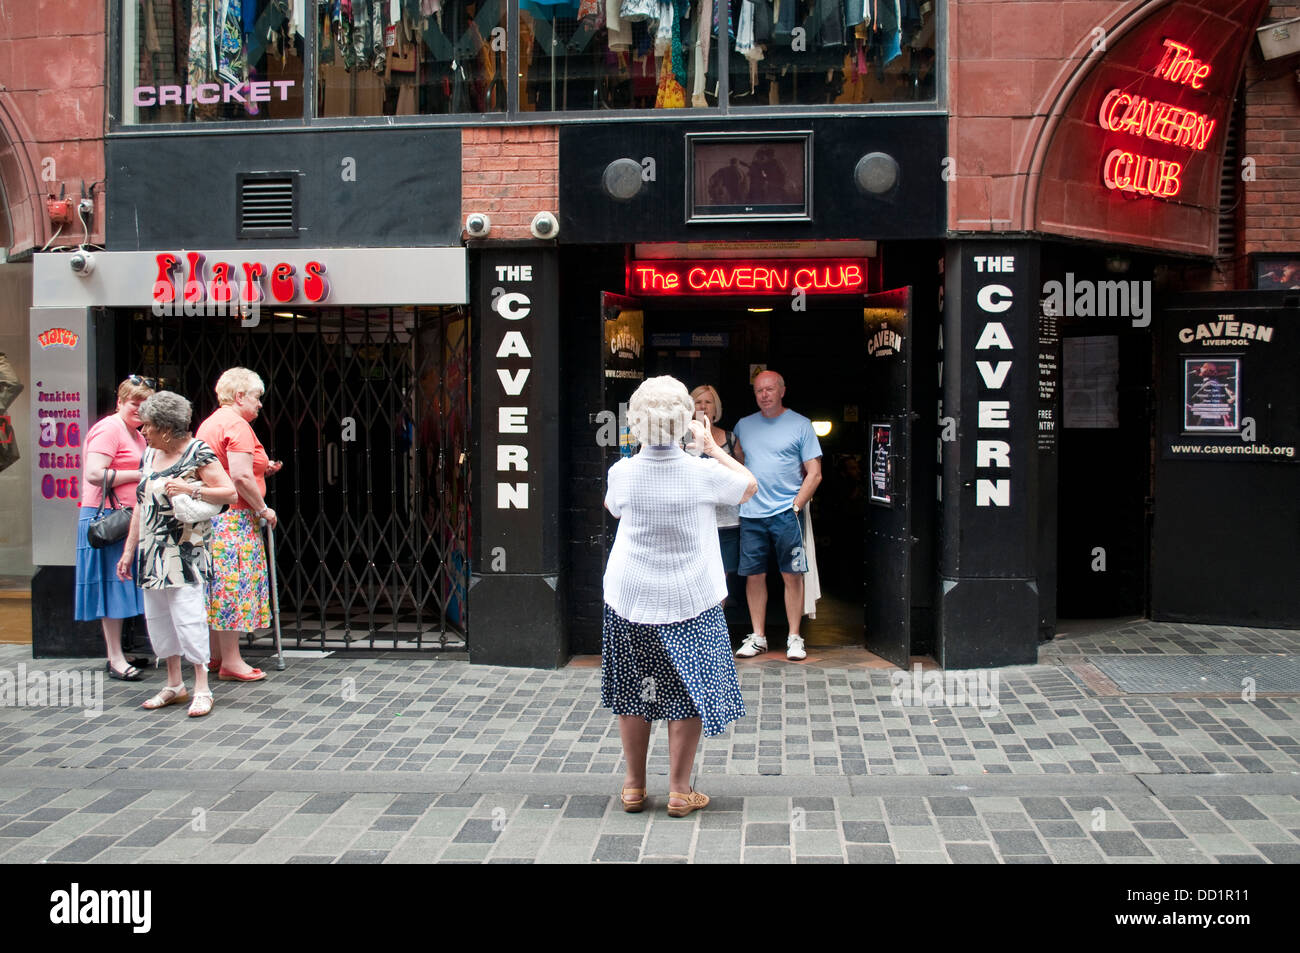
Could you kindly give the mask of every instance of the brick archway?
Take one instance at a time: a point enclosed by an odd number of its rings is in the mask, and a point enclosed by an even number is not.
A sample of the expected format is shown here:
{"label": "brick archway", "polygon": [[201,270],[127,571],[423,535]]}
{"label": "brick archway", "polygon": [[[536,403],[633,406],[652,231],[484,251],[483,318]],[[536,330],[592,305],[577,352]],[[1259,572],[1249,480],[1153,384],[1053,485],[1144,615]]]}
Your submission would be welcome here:
{"label": "brick archway", "polygon": [[[1212,51],[1216,68],[1234,79],[1220,85],[1219,99],[1227,102],[1224,108],[1201,104],[1222,126],[1243,69],[1254,27],[1267,11],[1268,0],[1165,0],[1124,5],[1099,25],[1105,29],[1105,50],[1092,49],[1089,38],[1083,39],[1042,98],[1039,113],[1045,118],[1033,139],[1018,209],[1024,229],[1095,239],[1118,235],[1136,244],[1154,243],[1183,253],[1212,254],[1216,238],[1218,184],[1226,137],[1218,134],[1197,178],[1199,185],[1186,189],[1177,205],[1156,203],[1140,221],[1124,203],[1102,214],[1097,211],[1109,205],[1099,193],[1100,172],[1091,168],[1086,179],[1076,170],[1065,176],[1061,171],[1074,165],[1073,154],[1100,138],[1101,131],[1091,128],[1081,133],[1080,103],[1093,101],[1104,70],[1113,75],[1116,66],[1107,56],[1117,56],[1120,64],[1137,59],[1131,53],[1145,42],[1158,42],[1173,23],[1176,36],[1198,35],[1197,49]],[[1134,80],[1131,69],[1119,82],[1130,90]]]}
{"label": "brick archway", "polygon": [[0,199],[8,225],[7,229],[0,227],[0,240],[6,241],[6,251],[9,258],[25,254],[40,246],[47,239],[49,230],[45,215],[39,214],[41,190],[28,145],[34,141],[8,91],[0,91]]}

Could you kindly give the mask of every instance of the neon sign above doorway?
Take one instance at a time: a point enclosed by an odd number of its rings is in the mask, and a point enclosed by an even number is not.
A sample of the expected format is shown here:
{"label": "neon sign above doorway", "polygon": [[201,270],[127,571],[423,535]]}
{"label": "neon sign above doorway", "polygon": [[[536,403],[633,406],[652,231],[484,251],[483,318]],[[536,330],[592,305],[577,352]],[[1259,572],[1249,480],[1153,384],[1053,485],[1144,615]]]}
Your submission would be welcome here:
{"label": "neon sign above doorway", "polygon": [[799,289],[811,294],[846,294],[865,293],[868,289],[867,264],[864,259],[826,259],[760,260],[723,259],[633,261],[629,267],[628,294],[640,296],[725,296],[788,295]]}
{"label": "neon sign above doorway", "polygon": [[[1098,115],[1099,125],[1109,132],[1118,132],[1200,152],[1205,151],[1218,121],[1194,109],[1116,88],[1110,90],[1102,101]],[[1114,148],[1103,159],[1102,178],[1107,190],[1171,200],[1182,190],[1181,174],[1185,165],[1180,161],[1147,155],[1135,148]],[[1162,41],[1163,54],[1150,75],[1180,87],[1205,92],[1204,83],[1211,73],[1210,64],[1195,57],[1191,46],[1167,38]]]}

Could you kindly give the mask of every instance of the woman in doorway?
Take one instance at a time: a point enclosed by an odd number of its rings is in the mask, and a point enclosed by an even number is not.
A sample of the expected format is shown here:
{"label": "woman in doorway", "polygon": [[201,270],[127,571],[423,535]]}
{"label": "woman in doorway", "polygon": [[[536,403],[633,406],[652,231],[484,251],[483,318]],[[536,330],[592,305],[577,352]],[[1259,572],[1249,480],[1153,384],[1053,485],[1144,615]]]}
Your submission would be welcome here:
{"label": "woman in doorway", "polygon": [[[603,581],[602,705],[617,713],[627,770],[620,797],[624,811],[632,813],[644,810],[647,758],[652,720],[667,719],[670,756],[668,815],[681,818],[707,805],[710,799],[692,788],[690,778],[701,731],[711,737],[745,714],[720,601],[727,595],[714,522],[716,505],[738,505],[758,490],[752,474],[720,448],[707,427],[692,419],[694,405],[683,384],[668,376],[643,381],[629,401],[628,424],[643,449],[610,467],[605,505],[620,522]],[[677,443],[690,428],[696,448],[722,465],[700,460],[685,453]]]}
{"label": "woman in doorway", "polygon": [[261,409],[265,387],[261,378],[248,368],[236,367],[223,372],[215,388],[220,407],[199,427],[197,436],[210,446],[238,492],[238,499],[229,510],[213,518],[213,580],[208,607],[213,660],[208,669],[217,671],[219,680],[257,681],[266,677],[262,670],[251,666],[240,656],[239,635],[271,625],[267,562],[260,529],[262,519],[273,529],[278,523],[276,512],[267,505],[265,477],[278,472],[283,464],[269,461],[265,450],[250,425]]}
{"label": "woman in doorway", "polygon": [[[696,419],[709,426],[712,438],[722,450],[743,465],[744,453],[734,433],[717,426],[722,414],[722,406],[719,394],[713,386],[705,384],[697,387],[690,392],[694,403]],[[724,572],[729,575],[737,572],[739,561],[739,529],[740,525],[739,506],[722,504],[716,507],[715,513]]]}
{"label": "woman in doorway", "polygon": [[126,659],[121,646],[123,620],[143,613],[142,597],[134,579],[118,580],[115,569],[123,554],[124,540],[96,549],[89,545],[87,529],[108,488],[122,507],[134,506],[142,456],[147,447],[140,433],[140,404],[154,392],[155,380],[132,375],[118,385],[116,412],[96,422],[85,439],[81,505],[77,535],[75,620],[82,621],[100,620],[106,647],[109,678],[137,682],[142,676],[136,665],[145,665],[146,659]]}
{"label": "woman in doorway", "polygon": [[143,458],[135,511],[116,574],[120,580],[130,579],[132,562],[136,561],[136,578],[141,588],[150,640],[157,656],[167,662],[167,685],[141,706],[150,710],[190,701],[182,673],[182,659],[195,667],[195,692],[189,710],[190,717],[201,717],[211,712],[213,697],[208,685],[206,664],[209,656],[205,589],[210,575],[211,520],[183,523],[173,507],[173,498],[183,494],[200,503],[224,505],[235,502],[236,490],[209,447],[189,433],[192,411],[189,401],[173,392],[161,391],[151,396],[139,407],[148,448]]}

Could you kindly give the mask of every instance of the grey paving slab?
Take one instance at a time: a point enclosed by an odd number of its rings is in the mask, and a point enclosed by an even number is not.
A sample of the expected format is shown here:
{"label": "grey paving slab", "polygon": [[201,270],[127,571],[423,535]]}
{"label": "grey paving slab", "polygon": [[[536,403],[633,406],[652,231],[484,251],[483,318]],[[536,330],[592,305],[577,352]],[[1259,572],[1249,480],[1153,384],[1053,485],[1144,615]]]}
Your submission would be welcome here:
{"label": "grey paving slab", "polygon": [[[739,665],[750,717],[701,747],[694,784],[715,799],[708,809],[681,820],[667,819],[666,731],[658,724],[652,734],[646,812],[633,815],[619,810],[615,794],[624,774],[616,722],[599,704],[598,672],[580,666],[553,672],[470,666],[461,661],[423,658],[306,660],[256,686],[223,687],[216,711],[202,722],[142,718],[131,686],[106,685],[105,713],[92,721],[45,709],[0,709],[0,862],[464,862],[1237,863],[1296,863],[1300,836],[1300,697],[1153,696],[1099,691],[1094,656],[1192,649],[1229,655],[1300,650],[1300,636],[1272,631],[1127,623],[1044,645],[1038,665],[998,670],[998,710],[892,705],[889,670],[763,661]],[[345,703],[336,689],[345,673],[356,680],[357,700]],[[21,647],[0,646],[0,667],[25,658]]]}

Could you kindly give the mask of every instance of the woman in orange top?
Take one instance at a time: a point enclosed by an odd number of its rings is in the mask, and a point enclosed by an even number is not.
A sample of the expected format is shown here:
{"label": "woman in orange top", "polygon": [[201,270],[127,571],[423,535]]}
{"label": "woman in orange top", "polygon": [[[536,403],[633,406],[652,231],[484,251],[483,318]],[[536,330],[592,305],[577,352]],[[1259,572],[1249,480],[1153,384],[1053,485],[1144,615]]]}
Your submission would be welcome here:
{"label": "woman in orange top", "polygon": [[212,448],[237,489],[239,499],[230,509],[212,519],[213,534],[212,545],[213,572],[208,605],[212,661],[208,668],[217,670],[220,680],[258,681],[266,677],[262,670],[249,665],[240,655],[239,634],[271,626],[266,555],[258,522],[264,518],[273,529],[277,523],[276,513],[267,505],[265,476],[277,473],[283,464],[270,462],[250,423],[259,413],[265,388],[258,374],[238,366],[223,373],[215,386],[220,408],[204,421],[195,435]]}

